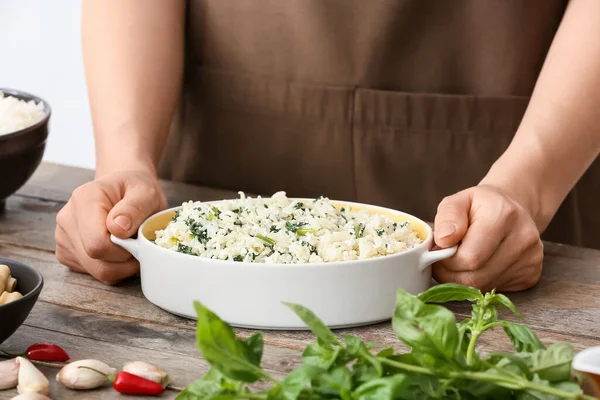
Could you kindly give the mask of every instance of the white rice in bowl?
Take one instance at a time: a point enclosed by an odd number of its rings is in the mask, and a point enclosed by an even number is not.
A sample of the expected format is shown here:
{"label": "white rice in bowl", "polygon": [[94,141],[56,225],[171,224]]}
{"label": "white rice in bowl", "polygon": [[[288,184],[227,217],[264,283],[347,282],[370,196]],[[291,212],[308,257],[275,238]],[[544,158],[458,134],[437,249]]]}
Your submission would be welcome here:
{"label": "white rice in bowl", "polygon": [[28,102],[19,99],[12,96],[5,96],[3,92],[0,91],[0,135],[7,134],[21,130],[31,126],[37,123],[43,119],[45,114],[43,101],[36,104],[36,102],[32,100]]}
{"label": "white rice in bowl", "polygon": [[365,259],[394,254],[413,248],[423,242],[411,228],[409,221],[398,222],[385,215],[371,213],[366,210],[356,211],[349,208],[336,209],[328,198],[322,197],[310,202],[298,202],[287,198],[285,192],[278,192],[270,198],[248,198],[240,191],[240,198],[217,203],[185,202],[166,228],[156,232],[155,244],[174,251],[212,259],[277,264],[319,263]]}

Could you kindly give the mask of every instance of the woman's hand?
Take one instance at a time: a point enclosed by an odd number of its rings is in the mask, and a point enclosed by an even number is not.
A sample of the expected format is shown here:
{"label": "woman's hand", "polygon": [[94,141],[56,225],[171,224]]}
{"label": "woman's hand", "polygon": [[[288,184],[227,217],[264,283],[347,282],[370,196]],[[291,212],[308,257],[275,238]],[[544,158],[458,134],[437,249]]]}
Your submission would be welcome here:
{"label": "woman's hand", "polygon": [[110,234],[123,238],[131,237],[147,217],[167,207],[167,201],[159,182],[153,174],[139,171],[110,173],[81,186],[74,191],[71,198],[57,216],[57,225],[55,235],[57,260],[74,271],[88,273],[106,284],[114,284],[139,272],[139,263],[129,253],[110,241]]}
{"label": "woman's hand", "polygon": [[452,258],[439,262],[433,266],[433,276],[439,283],[454,282],[487,290],[495,288],[500,291],[517,291],[530,288],[537,283],[541,275],[543,255],[543,246],[536,224],[527,210],[501,190],[492,186],[481,185],[467,189],[444,199],[439,205],[435,221],[435,241],[438,246],[444,248],[450,247],[460,242],[457,252]]}

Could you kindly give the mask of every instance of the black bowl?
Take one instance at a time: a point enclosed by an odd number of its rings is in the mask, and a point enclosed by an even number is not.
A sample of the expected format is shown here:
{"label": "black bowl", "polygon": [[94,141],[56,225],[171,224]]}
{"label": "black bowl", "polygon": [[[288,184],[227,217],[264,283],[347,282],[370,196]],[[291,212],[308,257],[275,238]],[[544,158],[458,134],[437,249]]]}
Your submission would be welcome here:
{"label": "black bowl", "polygon": [[33,174],[41,162],[45,148],[48,134],[48,124],[51,114],[51,110],[47,102],[35,96],[24,92],[8,89],[0,89],[5,95],[15,97],[21,100],[28,101],[33,100],[37,103],[42,101],[44,105],[45,116],[41,121],[27,128],[7,134],[0,135],[0,170],[5,172],[0,174],[0,212],[4,207],[5,199],[22,187]]}
{"label": "black bowl", "polygon": [[8,266],[11,270],[11,274],[17,281],[17,285],[15,290],[21,293],[23,297],[10,303],[0,306],[0,344],[10,337],[22,324],[26,319],[37,300],[43,286],[43,277],[36,269],[20,262],[4,258],[0,258],[0,263]]}

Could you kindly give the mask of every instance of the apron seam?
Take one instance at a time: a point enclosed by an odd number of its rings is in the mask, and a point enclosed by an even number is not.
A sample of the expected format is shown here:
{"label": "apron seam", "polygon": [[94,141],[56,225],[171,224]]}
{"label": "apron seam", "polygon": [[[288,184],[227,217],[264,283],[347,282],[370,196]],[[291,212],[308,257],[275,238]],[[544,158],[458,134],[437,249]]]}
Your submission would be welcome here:
{"label": "apron seam", "polygon": [[[416,129],[408,127],[399,127],[382,124],[356,123],[352,126],[354,127],[375,128],[381,128],[386,130],[386,132],[382,131],[380,132],[373,132],[368,135],[393,135],[397,132],[423,133],[441,133],[466,135],[469,134],[479,134],[485,132],[489,133],[490,135],[495,134],[510,134],[515,135],[516,129],[495,130],[485,129],[486,128],[478,129],[463,130],[457,129],[421,128]],[[395,132],[390,133],[386,133],[391,130]]]}
{"label": "apron seam", "polygon": [[290,119],[318,123],[337,125],[348,125],[352,126],[352,113],[350,116],[349,121],[345,121],[342,119],[330,119],[313,117],[302,115],[296,115],[285,113],[276,113],[265,111],[263,110],[265,109],[240,107],[234,107],[212,104],[203,106],[205,110],[216,109],[232,111],[247,115],[254,115],[266,118],[271,118],[277,120],[283,120]]}

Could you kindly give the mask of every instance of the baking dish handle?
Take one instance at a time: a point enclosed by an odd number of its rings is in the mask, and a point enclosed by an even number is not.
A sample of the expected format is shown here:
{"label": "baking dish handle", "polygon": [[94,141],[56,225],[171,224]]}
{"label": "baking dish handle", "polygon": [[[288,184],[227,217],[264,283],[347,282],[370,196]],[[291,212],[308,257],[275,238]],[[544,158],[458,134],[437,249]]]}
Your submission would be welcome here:
{"label": "baking dish handle", "polygon": [[457,251],[457,245],[449,248],[438,250],[431,251],[427,251],[421,255],[419,262],[419,270],[422,271],[424,270],[434,263],[441,260],[452,257]]}
{"label": "baking dish handle", "polygon": [[137,239],[122,239],[115,236],[111,234],[110,238],[112,242],[126,250],[130,253],[137,259],[138,259],[138,250],[139,244]]}

